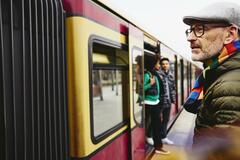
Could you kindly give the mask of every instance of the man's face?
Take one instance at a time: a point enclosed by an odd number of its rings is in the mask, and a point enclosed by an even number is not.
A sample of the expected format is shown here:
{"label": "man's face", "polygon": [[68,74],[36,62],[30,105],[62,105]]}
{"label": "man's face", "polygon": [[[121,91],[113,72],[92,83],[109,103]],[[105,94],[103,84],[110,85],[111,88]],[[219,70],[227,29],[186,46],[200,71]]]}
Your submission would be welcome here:
{"label": "man's face", "polygon": [[168,71],[169,69],[169,62],[167,60],[163,60],[161,63],[161,67],[164,71]]}
{"label": "man's face", "polygon": [[[203,62],[218,54],[221,50],[223,48],[224,42],[226,35],[226,27],[214,27],[210,25],[212,24],[205,24],[203,28],[204,28],[203,33],[204,33],[201,37],[197,37],[194,33],[193,31],[188,35],[187,39],[190,43],[190,45],[192,53],[192,60],[196,61],[200,61]],[[195,32],[199,32],[197,31],[202,30],[202,28],[198,29],[199,26],[203,26],[200,24],[195,24],[191,26],[195,29]]]}

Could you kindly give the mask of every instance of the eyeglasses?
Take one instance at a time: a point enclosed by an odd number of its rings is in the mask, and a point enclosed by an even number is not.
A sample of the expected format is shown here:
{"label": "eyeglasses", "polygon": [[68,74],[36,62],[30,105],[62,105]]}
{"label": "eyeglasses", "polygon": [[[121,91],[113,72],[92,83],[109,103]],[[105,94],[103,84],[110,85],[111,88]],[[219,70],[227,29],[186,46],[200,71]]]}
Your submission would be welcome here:
{"label": "eyeglasses", "polygon": [[207,28],[223,27],[228,27],[232,25],[226,24],[206,24],[208,25],[204,24],[200,24],[202,25],[196,25],[193,27],[192,25],[189,30],[188,28],[185,32],[186,36],[188,37],[191,32],[193,31],[194,35],[199,38],[204,35],[204,32],[206,29]]}

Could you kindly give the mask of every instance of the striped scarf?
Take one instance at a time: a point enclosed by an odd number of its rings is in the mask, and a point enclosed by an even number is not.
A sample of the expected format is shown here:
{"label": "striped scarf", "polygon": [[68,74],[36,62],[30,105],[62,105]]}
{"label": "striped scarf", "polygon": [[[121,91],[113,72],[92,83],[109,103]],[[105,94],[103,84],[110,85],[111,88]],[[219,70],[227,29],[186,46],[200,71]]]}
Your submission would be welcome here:
{"label": "striped scarf", "polygon": [[203,92],[205,77],[207,72],[216,68],[232,55],[238,51],[240,50],[240,41],[238,40],[224,46],[220,53],[218,57],[215,57],[211,59],[205,63],[204,64],[206,67],[197,79],[193,88],[191,92],[184,105],[183,105],[185,109],[189,112],[193,113],[197,113],[199,111],[203,97],[204,97]]}

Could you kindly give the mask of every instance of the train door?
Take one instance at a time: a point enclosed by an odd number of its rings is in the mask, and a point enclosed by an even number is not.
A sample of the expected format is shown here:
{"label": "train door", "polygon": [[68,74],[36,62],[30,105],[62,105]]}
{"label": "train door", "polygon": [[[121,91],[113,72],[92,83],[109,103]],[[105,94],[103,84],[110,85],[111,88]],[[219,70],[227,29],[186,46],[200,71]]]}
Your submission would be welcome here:
{"label": "train door", "polygon": [[142,102],[143,98],[143,87],[141,87],[143,82],[143,32],[134,27],[135,26],[130,25],[129,28],[129,48],[130,60],[129,58],[130,63],[129,67],[130,81],[130,86],[132,93],[131,91],[130,98],[131,101],[130,106],[130,117],[131,139],[131,146],[132,160],[140,160],[145,158],[145,132],[143,123],[144,121],[144,107]]}
{"label": "train door", "polygon": [[[161,44],[161,54],[162,58],[165,57],[163,58],[168,58],[169,60],[169,74],[171,74],[175,82],[175,89],[177,86],[177,59],[176,52],[171,49],[167,46],[163,44]],[[170,113],[170,121],[168,122],[172,122],[175,118],[177,116],[179,109],[178,111],[178,106],[177,102],[173,104],[172,105]],[[176,89],[175,91],[177,91]]]}
{"label": "train door", "polygon": [[[70,13],[66,20],[67,49],[68,79],[68,95],[69,99],[68,104],[69,112],[70,144],[70,158],[78,160],[82,159],[91,160],[127,160],[131,159],[130,151],[129,110],[129,58],[127,43],[127,23],[91,1],[84,0],[82,1],[66,1],[65,6],[71,6],[67,12]],[[75,8],[77,10],[69,10]]]}
{"label": "train door", "polygon": [[183,102],[182,101],[182,76],[181,72],[182,74],[181,70],[182,72],[181,68],[182,70],[181,63],[181,58],[179,55],[177,58],[177,85],[176,89],[177,87],[177,93],[176,91],[177,95],[178,109],[179,110],[181,110]]}
{"label": "train door", "polygon": [[180,111],[179,108],[179,104],[178,93],[177,95],[178,91],[178,57],[179,56],[175,55],[174,68],[175,72],[174,73],[175,80],[174,78],[175,82],[175,90],[176,88],[175,92],[176,90],[176,94],[175,97],[176,95],[176,100],[175,104],[176,112],[178,113]]}

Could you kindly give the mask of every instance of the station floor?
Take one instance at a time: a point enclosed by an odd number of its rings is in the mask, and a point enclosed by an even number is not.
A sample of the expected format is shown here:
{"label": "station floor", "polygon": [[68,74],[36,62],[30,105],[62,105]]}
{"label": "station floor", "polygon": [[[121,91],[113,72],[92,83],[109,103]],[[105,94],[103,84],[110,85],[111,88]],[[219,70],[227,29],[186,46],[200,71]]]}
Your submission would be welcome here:
{"label": "station floor", "polygon": [[175,143],[172,145],[164,145],[164,147],[165,149],[170,151],[171,153],[168,155],[154,154],[151,158],[151,160],[189,160],[188,152],[190,151],[192,143],[193,129],[194,129],[195,121],[196,116],[193,114],[186,112],[188,111],[183,110],[180,114],[178,118],[172,127],[167,137]]}

